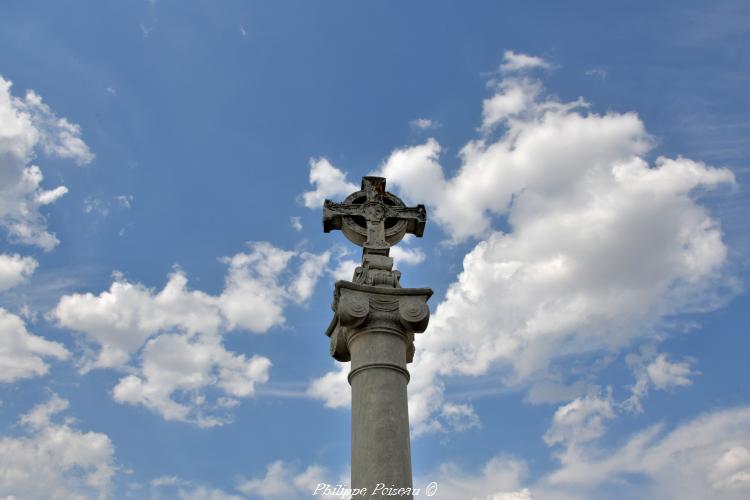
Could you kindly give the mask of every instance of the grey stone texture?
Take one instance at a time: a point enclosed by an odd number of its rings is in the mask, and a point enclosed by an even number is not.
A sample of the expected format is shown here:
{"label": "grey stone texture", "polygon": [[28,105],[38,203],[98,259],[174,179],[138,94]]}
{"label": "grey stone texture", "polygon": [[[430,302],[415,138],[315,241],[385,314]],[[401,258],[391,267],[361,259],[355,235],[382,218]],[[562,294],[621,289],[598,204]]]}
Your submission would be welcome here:
{"label": "grey stone texture", "polygon": [[[414,334],[425,331],[429,320],[427,301],[433,293],[429,288],[400,288],[400,271],[393,270],[393,261],[388,255],[390,246],[398,242],[408,233],[422,236],[426,220],[425,206],[408,207],[396,196],[385,191],[385,178],[364,177],[361,190],[352,194],[342,204],[325,200],[323,220],[325,233],[339,228],[350,241],[363,247],[362,264],[356,269],[352,281],[340,281],[336,283],[333,303],[334,317],[326,333],[330,338],[330,353],[337,361],[352,361],[348,379],[352,389],[352,470],[351,487],[355,489],[367,488],[367,498],[393,498],[392,492],[402,487],[407,491],[398,498],[411,498],[412,476],[407,397],[407,386],[410,377],[406,365],[412,361],[414,353]],[[392,491],[378,490],[379,483]]]}

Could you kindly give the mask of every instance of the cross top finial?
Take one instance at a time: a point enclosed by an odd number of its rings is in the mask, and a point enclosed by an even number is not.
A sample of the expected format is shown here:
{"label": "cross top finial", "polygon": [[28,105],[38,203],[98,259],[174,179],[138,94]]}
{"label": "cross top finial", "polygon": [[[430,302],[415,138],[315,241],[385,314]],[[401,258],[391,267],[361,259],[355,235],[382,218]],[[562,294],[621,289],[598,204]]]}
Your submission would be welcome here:
{"label": "cross top finial", "polygon": [[390,247],[396,244],[408,233],[415,234],[418,238],[423,235],[426,219],[426,211],[423,204],[408,208],[401,199],[385,190],[386,178],[380,177],[366,176],[362,178],[361,190],[351,194],[341,204],[325,199],[323,214],[323,226],[326,233],[336,229],[341,230],[348,239],[368,252],[387,255]]}

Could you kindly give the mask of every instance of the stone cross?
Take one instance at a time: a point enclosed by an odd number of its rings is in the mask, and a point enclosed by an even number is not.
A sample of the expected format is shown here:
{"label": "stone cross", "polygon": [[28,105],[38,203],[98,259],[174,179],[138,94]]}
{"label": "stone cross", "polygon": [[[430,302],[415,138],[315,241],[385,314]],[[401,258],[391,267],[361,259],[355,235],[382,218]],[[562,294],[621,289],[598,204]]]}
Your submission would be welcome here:
{"label": "stone cross", "polygon": [[323,219],[324,233],[338,228],[354,243],[374,253],[387,253],[388,248],[400,241],[407,232],[422,237],[426,221],[426,211],[424,205],[413,207],[406,207],[400,199],[385,190],[386,179],[379,177],[363,177],[360,191],[353,193],[342,204],[325,199]]}
{"label": "stone cross", "polygon": [[338,281],[335,286],[333,307],[334,317],[325,334],[330,338],[330,353],[337,361],[352,362],[348,378],[352,392],[352,443],[351,488],[370,498],[413,498],[407,390],[410,375],[406,367],[414,355],[414,334],[424,332],[430,319],[427,301],[432,294],[430,288],[401,288],[399,271],[393,269],[393,259],[388,256],[389,248],[409,233],[421,237],[426,223],[425,206],[407,207],[398,197],[385,191],[386,179],[378,177],[363,177],[361,190],[350,195],[340,204],[325,199],[323,218],[324,233],[339,228],[351,242],[363,247],[363,258],[351,281]]}

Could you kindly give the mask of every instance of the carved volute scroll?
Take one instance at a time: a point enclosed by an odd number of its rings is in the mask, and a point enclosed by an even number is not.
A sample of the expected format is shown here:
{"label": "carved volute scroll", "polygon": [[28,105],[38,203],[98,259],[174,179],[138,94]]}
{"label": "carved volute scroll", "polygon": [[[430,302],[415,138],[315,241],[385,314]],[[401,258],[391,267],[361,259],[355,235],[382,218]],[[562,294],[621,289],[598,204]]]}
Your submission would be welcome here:
{"label": "carved volute scroll", "polygon": [[372,329],[384,330],[401,335],[407,344],[407,363],[412,361],[414,352],[414,333],[421,333],[426,329],[429,319],[429,309],[427,302],[433,291],[429,289],[386,289],[359,285],[339,280],[336,285],[333,306],[336,314],[326,333],[331,339],[331,354],[336,360],[345,362],[350,360],[348,344],[354,334]]}

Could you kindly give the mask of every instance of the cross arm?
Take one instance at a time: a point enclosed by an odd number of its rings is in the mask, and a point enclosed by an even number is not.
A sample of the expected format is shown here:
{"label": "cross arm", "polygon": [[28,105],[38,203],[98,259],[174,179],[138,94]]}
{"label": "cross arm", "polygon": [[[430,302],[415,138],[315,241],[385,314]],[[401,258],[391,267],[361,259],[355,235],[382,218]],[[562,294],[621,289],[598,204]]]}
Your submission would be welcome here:
{"label": "cross arm", "polygon": [[389,218],[395,218],[406,221],[407,225],[406,232],[414,234],[418,237],[424,236],[423,234],[426,222],[426,210],[424,205],[420,204],[415,207],[398,207],[388,206],[386,217]]}
{"label": "cross arm", "polygon": [[327,233],[333,230],[342,230],[343,216],[355,216],[362,215],[362,205],[347,204],[334,202],[330,200],[324,200],[323,217],[323,222],[324,232]]}

